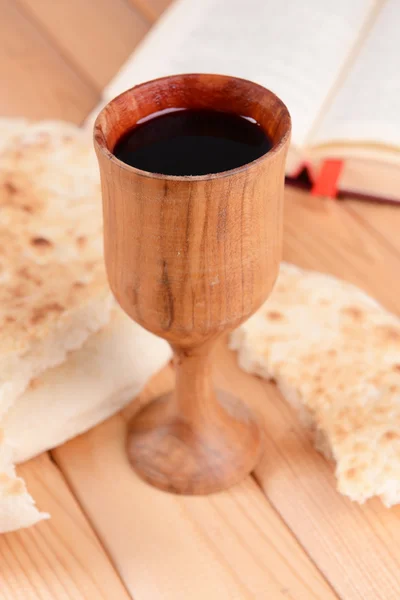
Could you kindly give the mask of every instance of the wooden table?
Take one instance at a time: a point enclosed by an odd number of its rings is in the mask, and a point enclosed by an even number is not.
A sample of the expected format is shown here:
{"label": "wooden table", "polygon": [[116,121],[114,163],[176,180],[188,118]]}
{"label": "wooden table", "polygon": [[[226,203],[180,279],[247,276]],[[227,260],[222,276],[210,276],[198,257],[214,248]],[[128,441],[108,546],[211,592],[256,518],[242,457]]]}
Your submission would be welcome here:
{"label": "wooden table", "polygon": [[[233,390],[257,409],[266,431],[266,452],[254,474],[234,489],[208,497],[178,497],[160,492],[141,482],[129,468],[124,450],[125,423],[142,402],[172,386],[174,374],[170,366],[150,381],[145,392],[120,414],[48,454],[37,457],[19,468],[40,508],[51,513],[53,519],[26,530],[0,536],[0,600],[124,600],[288,600],[398,600],[400,596],[400,509],[385,509],[378,500],[359,507],[336,493],[332,466],[313,449],[308,436],[274,386],[238,370],[234,354],[220,344],[214,375],[220,386]],[[93,1],[0,0],[0,78],[8,77],[9,89],[0,96],[1,114],[27,114],[33,117],[63,117],[79,123],[99,99],[102,87],[161,10],[162,0],[99,0]],[[400,313],[399,275],[400,271],[400,207],[317,199],[296,190],[286,189],[284,258],[298,265],[328,272],[359,285],[396,313]],[[123,31],[110,51],[102,43],[120,23]],[[90,34],[92,53],[81,39]]]}

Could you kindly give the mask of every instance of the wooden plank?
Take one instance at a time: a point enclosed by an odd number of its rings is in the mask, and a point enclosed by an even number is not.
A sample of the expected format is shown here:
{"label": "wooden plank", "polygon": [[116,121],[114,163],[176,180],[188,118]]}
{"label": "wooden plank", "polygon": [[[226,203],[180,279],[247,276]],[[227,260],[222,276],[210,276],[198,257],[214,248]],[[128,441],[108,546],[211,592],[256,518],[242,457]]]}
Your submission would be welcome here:
{"label": "wooden plank", "polygon": [[77,71],[83,74],[84,78],[92,83],[99,93],[119,68],[148,30],[149,24],[139,11],[132,5],[124,0],[72,0],[57,2],[53,0],[19,0],[25,9],[44,30],[55,46],[59,47],[64,55]]}
{"label": "wooden plank", "polygon": [[98,95],[93,87],[79,76],[67,63],[30,21],[16,3],[8,0],[0,0],[0,38],[1,42],[0,63],[0,78],[3,83],[0,98],[0,114],[4,116],[25,116],[33,118],[61,118],[77,123],[81,122],[98,100]]}
{"label": "wooden plank", "polygon": [[29,490],[35,498],[40,509],[51,513],[52,518],[33,527],[0,536],[0,598],[6,600],[77,600],[81,599],[100,600],[128,600],[129,596],[113,566],[67,486],[58,469],[46,453],[19,467],[19,474],[25,478]]}
{"label": "wooden plank", "polygon": [[381,241],[390,246],[396,253],[400,253],[400,205],[384,204],[374,202],[347,200],[342,203],[344,209],[348,211],[357,219],[361,222],[363,226],[371,231],[375,231]]}
{"label": "wooden plank", "polygon": [[164,11],[174,0],[129,0],[131,4],[137,8],[150,22],[155,22],[161,15]]}
{"label": "wooden plank", "polygon": [[[115,563],[126,585],[136,600],[185,600],[256,599],[292,600],[332,599],[336,597],[267,501],[253,479],[249,478],[240,485],[227,492],[206,497],[180,497],[159,491],[142,482],[129,467],[125,451],[126,419],[131,411],[126,411],[123,416],[116,416],[98,427],[55,450],[53,454]],[[171,373],[167,368],[147,390],[147,398],[169,389],[172,384]],[[137,410],[137,401],[131,408]]]}

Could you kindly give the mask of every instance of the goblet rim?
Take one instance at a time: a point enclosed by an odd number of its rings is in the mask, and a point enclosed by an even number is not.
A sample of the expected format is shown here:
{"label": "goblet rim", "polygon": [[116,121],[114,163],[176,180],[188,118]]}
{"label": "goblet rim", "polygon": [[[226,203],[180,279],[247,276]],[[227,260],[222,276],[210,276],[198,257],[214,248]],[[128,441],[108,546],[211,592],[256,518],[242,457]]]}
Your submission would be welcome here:
{"label": "goblet rim", "polygon": [[[274,157],[286,146],[291,134],[291,119],[289,111],[283,101],[271,90],[259,84],[247,79],[234,76],[212,73],[180,73],[157,78],[140,83],[124,91],[109,101],[102,109],[95,120],[93,136],[95,148],[101,152],[113,163],[118,167],[142,177],[165,181],[186,182],[188,183],[215,180],[234,176],[243,172],[254,166],[264,162],[273,161]],[[282,110],[282,115],[285,120],[286,131],[279,140],[279,141],[273,144],[272,148],[254,160],[235,168],[215,173],[200,175],[170,175],[152,172],[140,169],[127,164],[116,157],[114,153],[109,149],[107,143],[101,124],[102,116],[107,108],[121,98],[149,85],[158,82],[170,81],[182,77],[211,77],[221,79],[233,80],[239,83],[248,84],[273,97]]]}

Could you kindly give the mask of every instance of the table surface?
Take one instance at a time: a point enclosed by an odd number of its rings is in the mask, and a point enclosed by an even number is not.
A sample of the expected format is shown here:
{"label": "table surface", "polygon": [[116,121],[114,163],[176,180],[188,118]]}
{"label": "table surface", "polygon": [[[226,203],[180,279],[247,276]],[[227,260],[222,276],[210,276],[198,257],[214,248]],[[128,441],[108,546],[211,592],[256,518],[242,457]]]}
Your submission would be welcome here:
{"label": "table surface", "polygon": [[[39,456],[18,468],[41,509],[52,513],[52,519],[27,530],[0,536],[0,600],[76,600],[81,599],[190,600],[313,600],[399,600],[400,591],[400,508],[386,509],[375,499],[360,507],[336,493],[333,467],[313,449],[308,435],[273,385],[239,371],[234,354],[220,343],[214,376],[219,386],[233,390],[257,410],[266,432],[266,453],[253,475],[227,492],[201,498],[179,497],[159,492],[140,481],[130,469],[124,451],[125,423],[143,401],[173,386],[174,372],[169,366],[149,383],[144,393],[120,414],[50,453]],[[80,124],[101,98],[101,90],[168,3],[164,0],[0,0],[0,80],[8,82],[0,95],[0,115],[63,118]],[[313,198],[302,192],[286,189],[284,258],[300,266],[328,272],[359,285],[393,311],[400,313],[399,277],[400,261],[400,207]]]}

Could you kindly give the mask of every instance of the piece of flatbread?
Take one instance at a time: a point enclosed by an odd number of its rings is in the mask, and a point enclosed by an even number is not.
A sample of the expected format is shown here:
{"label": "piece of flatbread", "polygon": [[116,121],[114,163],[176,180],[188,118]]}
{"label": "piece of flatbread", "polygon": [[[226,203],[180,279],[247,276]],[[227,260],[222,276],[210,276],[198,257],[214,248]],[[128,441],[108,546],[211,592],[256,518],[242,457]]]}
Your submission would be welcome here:
{"label": "piece of flatbread", "polygon": [[[63,362],[68,351],[80,346],[91,333],[108,322],[112,299],[106,285],[102,264],[100,195],[99,178],[89,136],[70,124],[56,122],[30,123],[25,119],[0,119],[0,418],[4,416],[14,401],[27,387],[31,379],[48,367]],[[12,448],[7,442],[2,428],[0,438],[0,532],[30,525],[47,515],[38,511],[22,480],[15,473]],[[84,222],[84,212],[90,217]]]}
{"label": "piece of flatbread", "polygon": [[126,316],[119,308],[114,308],[110,323],[87,340],[81,348],[70,353],[64,363],[47,371],[34,380],[22,396],[18,398],[2,422],[3,431],[0,443],[0,532],[9,531],[32,525],[50,516],[36,509],[34,501],[27,491],[23,480],[15,475],[14,462],[22,462],[87,430],[121,409],[139,393],[149,378],[166,364],[171,356],[171,349],[165,341],[149,333]]}
{"label": "piece of flatbread", "polygon": [[350,284],[327,275],[303,270],[289,264],[282,264],[277,283],[269,299],[250,319],[230,335],[230,347],[238,351],[239,364],[244,370],[275,380],[284,397],[299,411],[304,421],[314,430],[317,448],[336,461],[336,473],[339,491],[360,503],[374,496],[380,497],[387,507],[400,502],[400,319],[385,310],[365,293]]}
{"label": "piece of flatbread", "polygon": [[62,364],[47,371],[31,382],[30,386],[8,412],[2,424],[7,436],[7,441],[14,449],[14,461],[22,462],[87,430],[116,412],[137,396],[150,377],[164,366],[172,356],[170,346],[163,340],[146,331],[127,316],[119,308],[115,308],[110,323],[104,328],[89,338],[81,348],[69,354],[68,359]]}
{"label": "piece of flatbread", "polygon": [[171,353],[169,346],[134,323],[115,306],[107,284],[103,262],[101,198],[99,175],[90,135],[67,123],[51,122],[30,123],[23,119],[0,119],[0,324],[2,334],[0,340],[0,533],[31,525],[48,516],[37,509],[22,480],[15,472],[14,462],[25,460],[86,430],[119,409],[137,394],[151,375],[165,364]]}
{"label": "piece of flatbread", "polygon": [[112,300],[106,281],[102,255],[102,234],[101,197],[98,169],[90,137],[71,124],[49,121],[30,123],[22,119],[0,119],[0,352],[0,419],[32,379],[48,368],[61,363],[68,352],[81,346],[88,336],[102,327],[109,319]]}
{"label": "piece of flatbread", "polygon": [[10,444],[6,442],[4,431],[0,428],[0,533],[3,533],[30,526],[50,516],[46,513],[42,512],[38,510],[33,499],[27,491],[25,483],[22,478],[18,477],[15,471],[13,460],[13,450]]}

